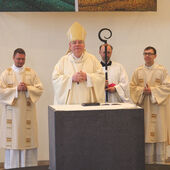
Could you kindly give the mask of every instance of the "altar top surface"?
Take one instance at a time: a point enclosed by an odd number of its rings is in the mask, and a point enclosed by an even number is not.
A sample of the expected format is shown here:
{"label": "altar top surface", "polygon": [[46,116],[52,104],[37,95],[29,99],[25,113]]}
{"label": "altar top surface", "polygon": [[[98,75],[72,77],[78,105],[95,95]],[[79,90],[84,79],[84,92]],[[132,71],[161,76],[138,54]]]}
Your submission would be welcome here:
{"label": "altar top surface", "polygon": [[50,107],[57,111],[74,111],[89,110],[112,110],[127,109],[142,109],[142,108],[135,105],[136,104],[124,103],[119,103],[115,104],[111,103],[106,103],[108,104],[101,104],[97,106],[90,106],[74,105],[50,105]]}

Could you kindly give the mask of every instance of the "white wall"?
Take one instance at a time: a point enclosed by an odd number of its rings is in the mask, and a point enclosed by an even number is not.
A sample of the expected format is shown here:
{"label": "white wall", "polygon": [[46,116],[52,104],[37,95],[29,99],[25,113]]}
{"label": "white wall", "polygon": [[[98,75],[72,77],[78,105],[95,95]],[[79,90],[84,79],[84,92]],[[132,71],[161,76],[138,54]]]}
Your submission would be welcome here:
{"label": "white wall", "polygon": [[[157,61],[167,67],[168,71],[170,71],[169,46],[170,48],[170,12],[169,8],[170,4],[170,0],[158,0],[158,12],[99,12],[61,13],[53,12],[49,13],[47,12],[41,13],[37,12],[33,13],[24,13],[20,12],[16,13],[10,13],[0,12],[0,72],[11,65],[12,65],[12,56],[14,49],[20,47],[24,48],[27,54],[27,58],[26,65],[32,67],[38,74],[44,86],[45,91],[38,104],[39,141],[39,160],[48,160],[48,105],[53,103],[53,91],[51,81],[51,74],[55,64],[59,59],[67,51],[68,45],[66,34],[67,30],[74,21],[78,21],[83,25],[87,32],[86,49],[90,52],[98,56],[98,47],[101,43],[98,37],[98,33],[101,28],[106,27],[111,29],[113,33],[112,37],[108,42],[114,46],[113,59],[123,64],[128,73],[130,78],[135,68],[143,63],[143,55],[142,57],[143,50],[146,46],[151,45],[155,47],[158,51]],[[2,149],[0,149],[0,162],[3,161],[3,157],[4,157]]]}

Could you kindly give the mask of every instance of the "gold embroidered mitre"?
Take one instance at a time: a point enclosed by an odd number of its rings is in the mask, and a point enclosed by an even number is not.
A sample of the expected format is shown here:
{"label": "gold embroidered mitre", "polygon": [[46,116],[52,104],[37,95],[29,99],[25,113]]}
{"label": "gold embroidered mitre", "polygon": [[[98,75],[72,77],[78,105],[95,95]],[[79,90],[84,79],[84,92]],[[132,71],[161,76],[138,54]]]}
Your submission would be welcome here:
{"label": "gold embroidered mitre", "polygon": [[74,22],[69,29],[67,33],[68,39],[70,43],[70,41],[79,40],[83,40],[84,41],[86,36],[86,32],[84,28],[77,22]]}

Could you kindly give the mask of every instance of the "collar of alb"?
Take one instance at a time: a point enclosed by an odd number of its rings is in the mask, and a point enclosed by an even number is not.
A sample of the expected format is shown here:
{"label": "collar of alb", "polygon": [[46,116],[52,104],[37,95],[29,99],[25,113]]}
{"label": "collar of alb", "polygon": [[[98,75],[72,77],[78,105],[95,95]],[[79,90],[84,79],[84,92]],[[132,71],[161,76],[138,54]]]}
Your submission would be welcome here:
{"label": "collar of alb", "polygon": [[12,66],[13,71],[18,72],[22,72],[24,69],[24,67],[16,67],[14,63]]}

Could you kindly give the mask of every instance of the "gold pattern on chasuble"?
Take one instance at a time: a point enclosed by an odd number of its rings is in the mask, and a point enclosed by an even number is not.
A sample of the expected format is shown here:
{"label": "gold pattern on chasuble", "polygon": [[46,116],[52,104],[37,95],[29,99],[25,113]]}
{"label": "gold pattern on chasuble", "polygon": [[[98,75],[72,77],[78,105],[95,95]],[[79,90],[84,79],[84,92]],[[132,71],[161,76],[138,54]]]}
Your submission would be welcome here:
{"label": "gold pattern on chasuble", "polygon": [[12,119],[6,119],[6,127],[11,129],[12,127]]}
{"label": "gold pattern on chasuble", "polygon": [[155,137],[155,132],[150,132],[150,136],[153,137]]}
{"label": "gold pattern on chasuble", "polygon": [[7,88],[12,88],[13,86],[13,84],[9,84],[8,83]]}
{"label": "gold pattern on chasuble", "polygon": [[7,147],[11,147],[12,143],[12,126],[13,122],[12,117],[12,110],[11,106],[7,105],[6,106],[6,135],[5,133],[6,137],[6,145]]}
{"label": "gold pattern on chasuble", "polygon": [[152,119],[154,119],[158,116],[156,114],[152,114]]}
{"label": "gold pattern on chasuble", "polygon": [[26,138],[26,143],[30,143],[31,142],[31,138]]}
{"label": "gold pattern on chasuble", "polygon": [[12,73],[12,68],[8,68],[7,71],[8,69],[8,77],[9,77],[7,81],[7,88],[12,88],[13,86],[13,73],[12,75],[13,71]]}
{"label": "gold pattern on chasuble", "polygon": [[151,118],[150,129],[150,136],[152,141],[155,141],[156,135],[155,131],[156,133],[156,124],[157,118],[157,114],[151,114]]}
{"label": "gold pattern on chasuble", "polygon": [[31,71],[30,73],[31,69],[27,67],[24,69],[23,80],[23,81],[27,86],[31,85]]}
{"label": "gold pattern on chasuble", "polygon": [[6,133],[6,146],[9,146],[9,148],[12,144],[12,128],[7,126]]}
{"label": "gold pattern on chasuble", "polygon": [[25,146],[28,147],[31,145],[31,138],[25,138]]}
{"label": "gold pattern on chasuble", "polygon": [[144,85],[144,79],[140,78],[139,80],[138,78],[139,85],[143,87]]}
{"label": "gold pattern on chasuble", "polygon": [[26,136],[25,140],[25,144],[28,148],[31,144],[31,120],[26,120],[26,128],[25,130]]}
{"label": "gold pattern on chasuble", "polygon": [[[27,85],[25,86],[30,86],[31,84],[31,71],[30,73],[31,69],[28,67],[27,66],[24,70],[25,74],[23,74],[23,82]],[[26,103],[27,101],[27,106],[31,106],[31,101],[32,100],[28,99],[27,99]]]}
{"label": "gold pattern on chasuble", "polygon": [[12,68],[8,68],[7,71],[8,69],[8,75],[10,75],[12,70]]}
{"label": "gold pattern on chasuble", "polygon": [[143,79],[139,79],[139,83],[143,83],[145,81]]}
{"label": "gold pattern on chasuble", "polygon": [[6,140],[7,142],[11,142],[12,140],[12,138],[7,137]]}
{"label": "gold pattern on chasuble", "polygon": [[26,129],[29,129],[27,130],[31,129],[31,120],[26,120]]}
{"label": "gold pattern on chasuble", "polygon": [[12,124],[12,119],[7,119],[6,122],[8,124]]}
{"label": "gold pattern on chasuble", "polygon": [[[26,136],[27,136],[25,140],[26,144],[26,146],[30,146],[31,140],[30,136],[31,134],[30,135],[31,130],[30,132],[31,128],[31,121],[32,120],[28,119],[26,121]],[[27,116],[29,116],[29,112],[31,104],[31,103],[30,99],[27,99],[27,107],[28,105],[27,110]]]}
{"label": "gold pattern on chasuble", "polygon": [[9,68],[7,69],[8,73],[7,84],[7,88],[11,88],[14,87],[16,82],[15,81],[15,80],[14,76],[15,78],[14,73],[12,69],[13,68]]}
{"label": "gold pattern on chasuble", "polygon": [[28,98],[26,102],[27,102],[26,113],[26,118],[25,122],[26,126],[24,127],[26,127],[25,131],[26,135],[25,138],[26,136],[25,140],[26,144],[25,142],[26,147],[29,147],[31,144],[31,135],[32,121],[30,115],[31,113],[30,112],[32,111],[30,105],[31,107],[31,100]]}
{"label": "gold pattern on chasuble", "polygon": [[26,120],[26,124],[29,125],[31,124],[31,120]]}
{"label": "gold pattern on chasuble", "polygon": [[[6,106],[6,126],[7,128],[12,128],[12,109],[11,106]],[[8,134],[9,135],[9,134]],[[11,135],[11,134],[10,134]],[[9,137],[9,136],[8,136]]]}
{"label": "gold pattern on chasuble", "polygon": [[31,69],[28,67],[27,68],[26,66],[25,71],[29,71],[29,73]]}
{"label": "gold pattern on chasuble", "polygon": [[157,78],[155,81],[155,82],[160,84],[161,82],[161,80]]}

